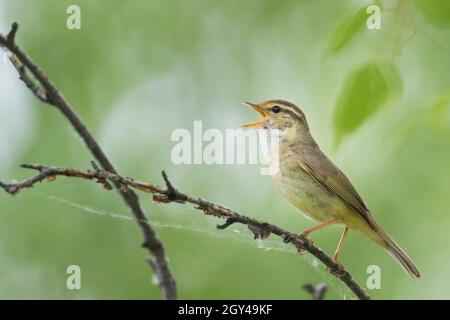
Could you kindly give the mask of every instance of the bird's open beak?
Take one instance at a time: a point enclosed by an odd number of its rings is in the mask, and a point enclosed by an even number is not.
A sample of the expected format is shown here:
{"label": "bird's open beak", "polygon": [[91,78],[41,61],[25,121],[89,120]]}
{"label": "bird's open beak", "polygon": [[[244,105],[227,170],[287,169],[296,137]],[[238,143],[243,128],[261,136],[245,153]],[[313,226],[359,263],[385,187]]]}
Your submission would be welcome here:
{"label": "bird's open beak", "polygon": [[262,118],[259,120],[241,125],[241,127],[248,127],[262,125],[267,119],[268,113],[262,108],[259,105],[248,102],[243,102],[243,104],[248,106],[252,108],[260,114],[261,114]]}

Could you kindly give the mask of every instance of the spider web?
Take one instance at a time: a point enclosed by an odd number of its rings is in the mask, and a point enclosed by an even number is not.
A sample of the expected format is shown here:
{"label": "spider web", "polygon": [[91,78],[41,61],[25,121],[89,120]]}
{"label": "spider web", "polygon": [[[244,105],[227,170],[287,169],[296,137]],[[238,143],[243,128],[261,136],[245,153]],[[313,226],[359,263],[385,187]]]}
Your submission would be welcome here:
{"label": "spider web", "polygon": [[[294,255],[299,256],[297,250],[291,246],[285,244],[280,241],[276,241],[267,239],[263,240],[254,240],[250,233],[244,232],[234,228],[230,228],[233,232],[227,232],[208,229],[207,227],[201,227],[197,226],[193,219],[189,219],[191,224],[186,225],[159,221],[152,218],[150,225],[156,229],[168,229],[181,230],[204,235],[204,236],[236,241],[256,248],[267,252],[271,251],[276,252],[281,252]],[[126,213],[119,213],[107,210],[97,208],[77,202],[59,197],[60,196],[46,194],[38,192],[27,193],[28,196],[37,196],[46,198],[69,206],[87,214],[99,216],[120,221],[134,223],[135,218]],[[330,274],[322,264],[314,257],[307,253],[300,256],[320,277],[331,288],[344,300],[351,299],[356,299],[354,293],[340,281]],[[183,213],[185,216],[189,213]]]}

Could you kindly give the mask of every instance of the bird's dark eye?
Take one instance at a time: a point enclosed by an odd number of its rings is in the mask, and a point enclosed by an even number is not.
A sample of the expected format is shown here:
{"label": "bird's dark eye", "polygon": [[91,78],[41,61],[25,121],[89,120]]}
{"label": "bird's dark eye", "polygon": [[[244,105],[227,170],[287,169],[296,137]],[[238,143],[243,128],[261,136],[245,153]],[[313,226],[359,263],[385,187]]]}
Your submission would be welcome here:
{"label": "bird's dark eye", "polygon": [[276,113],[280,112],[281,110],[282,109],[278,106],[274,106],[272,109],[273,112]]}

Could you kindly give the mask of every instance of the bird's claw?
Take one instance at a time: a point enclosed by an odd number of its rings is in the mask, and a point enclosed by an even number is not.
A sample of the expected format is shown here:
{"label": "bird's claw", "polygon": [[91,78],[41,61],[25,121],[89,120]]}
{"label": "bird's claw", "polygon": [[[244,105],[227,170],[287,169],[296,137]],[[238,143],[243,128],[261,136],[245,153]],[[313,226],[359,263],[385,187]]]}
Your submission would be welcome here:
{"label": "bird's claw", "polygon": [[313,243],[311,239],[307,238],[307,234],[303,233],[302,233],[297,236],[300,238],[305,242],[306,242],[306,244],[298,245],[296,245],[297,251],[300,255],[303,255],[305,252],[305,247],[309,247],[313,246]]}
{"label": "bird's claw", "polygon": [[344,273],[344,267],[342,263],[341,263],[337,260],[333,258],[333,261],[335,265],[337,267],[336,269],[329,267],[327,271],[336,276],[342,276]]}
{"label": "bird's claw", "polygon": [[313,241],[307,237],[307,234],[303,233],[302,233],[298,235],[300,236],[299,237],[306,241],[308,244],[308,246],[312,246],[313,245]]}

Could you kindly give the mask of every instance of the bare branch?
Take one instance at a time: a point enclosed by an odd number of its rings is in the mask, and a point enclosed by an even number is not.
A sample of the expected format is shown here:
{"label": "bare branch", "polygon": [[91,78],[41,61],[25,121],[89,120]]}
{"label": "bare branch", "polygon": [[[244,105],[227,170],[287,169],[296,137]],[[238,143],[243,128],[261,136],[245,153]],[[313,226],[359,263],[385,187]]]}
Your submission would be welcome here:
{"label": "bare branch", "polygon": [[256,238],[264,239],[273,234],[281,238],[285,243],[289,243],[295,247],[299,253],[307,251],[323,263],[333,275],[339,279],[360,299],[366,300],[370,298],[363,289],[343,266],[335,263],[330,257],[319,248],[313,244],[311,240],[285,230],[275,225],[266,222],[262,222],[231,210],[222,206],[197,197],[194,197],[179,191],[172,184],[163,170],[163,177],[166,184],[166,188],[156,185],[120,176],[120,175],[102,170],[86,170],[86,171],[46,166],[34,164],[35,165],[22,165],[22,167],[37,170],[39,173],[35,176],[20,182],[9,184],[2,183],[0,186],[11,194],[16,195],[23,189],[32,187],[36,183],[45,180],[53,181],[55,176],[63,176],[86,179],[104,185],[104,180],[108,180],[118,185],[136,189],[144,192],[153,194],[153,199],[158,202],[165,203],[175,202],[192,204],[206,215],[210,215],[227,220],[222,224],[217,226],[218,229],[225,229],[231,225],[237,223],[246,225]]}
{"label": "bare branch", "polygon": [[7,35],[6,40],[9,44],[14,45],[15,41],[15,36],[18,29],[18,24],[15,22],[13,22],[11,28],[10,32]]}
{"label": "bare branch", "polygon": [[41,101],[45,103],[49,103],[49,101],[46,95],[45,91],[42,90],[28,75],[26,69],[14,55],[12,55],[8,58],[13,65],[17,71],[19,75],[19,79],[23,81],[28,89]]}
{"label": "bare branch", "polygon": [[43,102],[48,103],[48,100],[45,93],[39,86],[35,84],[34,80],[27,75],[26,69],[16,56],[11,53],[12,52],[10,48],[16,48],[15,41],[15,36],[18,29],[18,23],[14,22],[9,33],[4,37],[0,35],[0,45],[4,47],[7,51],[9,60],[12,64],[18,73],[20,80],[22,80],[30,91],[40,100]]}
{"label": "bare branch", "polygon": [[[6,36],[0,35],[0,46],[7,50],[11,54],[10,60],[18,72],[20,78],[38,99],[58,109],[71,124],[83,140],[91,153],[100,164],[104,170],[117,175],[117,171],[96,140],[75,111],[43,71],[15,44],[15,37],[18,27],[17,23],[13,23],[11,30]],[[159,285],[163,293],[164,299],[177,299],[177,293],[175,280],[170,270],[166,256],[163,244],[156,234],[148,220],[140,205],[138,197],[135,192],[126,188],[121,188],[121,184],[111,178],[113,183],[125,202],[131,210],[137,222],[141,229],[144,239],[143,246],[150,252],[152,256],[150,265],[152,266],[157,277]],[[37,177],[33,180],[24,182],[24,187],[28,187],[39,181],[43,181],[40,176],[48,176],[48,172],[43,169]],[[20,190],[11,187],[7,191],[11,193],[16,193]],[[36,85],[34,80],[28,76],[28,72],[35,78],[39,85]]]}

